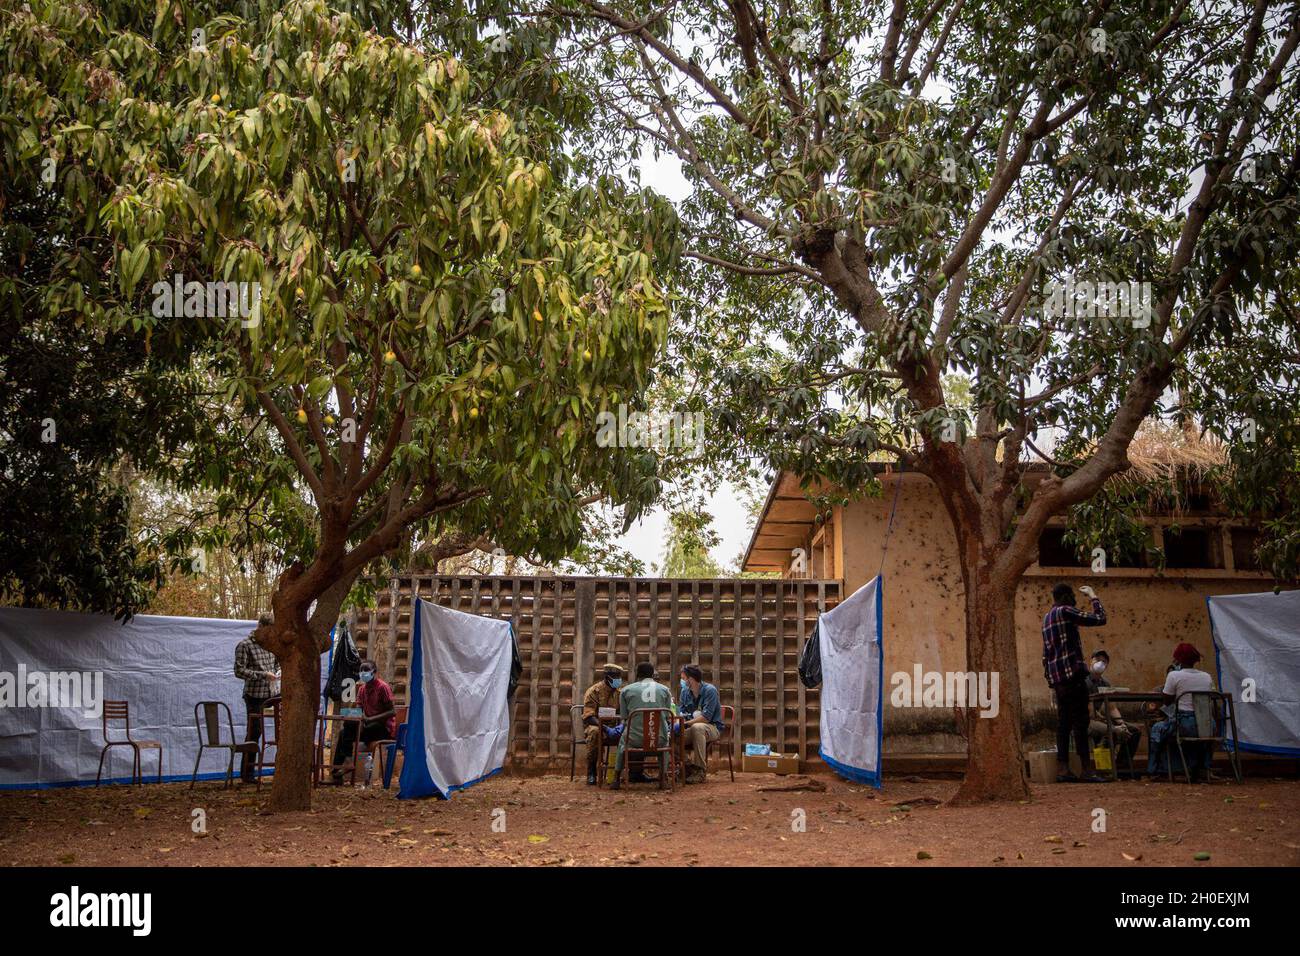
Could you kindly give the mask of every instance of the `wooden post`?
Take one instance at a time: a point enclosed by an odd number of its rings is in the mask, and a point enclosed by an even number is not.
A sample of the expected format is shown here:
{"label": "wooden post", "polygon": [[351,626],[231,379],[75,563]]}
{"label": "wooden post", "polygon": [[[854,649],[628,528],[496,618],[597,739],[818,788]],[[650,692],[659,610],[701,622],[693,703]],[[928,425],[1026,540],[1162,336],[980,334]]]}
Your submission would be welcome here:
{"label": "wooden post", "polygon": [[398,623],[398,606],[400,599],[399,583],[397,577],[393,575],[390,579],[390,605],[388,638],[384,650],[384,676],[390,681],[395,681],[395,670]]}
{"label": "wooden post", "polygon": [[[799,755],[801,762],[807,760],[807,711],[806,688],[800,679],[798,685],[799,741]],[[802,653],[806,640],[807,631],[805,617],[806,613],[805,600],[806,587],[800,582],[796,582],[794,586],[797,594],[797,613],[798,653]]]}
{"label": "wooden post", "polygon": [[539,691],[540,648],[542,624],[541,602],[542,598],[541,578],[535,575],[532,579],[532,641],[529,662],[527,667],[529,690],[529,704],[527,754],[529,766],[537,754]]}
{"label": "wooden post", "polygon": [[582,579],[577,582],[575,589],[574,699],[573,703],[581,703],[580,696],[594,681],[595,582],[591,579]]}
{"label": "wooden post", "polygon": [[785,672],[787,656],[785,633],[785,614],[786,586],[783,581],[776,581],[775,586],[776,597],[775,606],[777,615],[775,643],[776,651],[775,689],[776,707],[776,730],[779,749],[781,753],[786,753],[786,725]]}

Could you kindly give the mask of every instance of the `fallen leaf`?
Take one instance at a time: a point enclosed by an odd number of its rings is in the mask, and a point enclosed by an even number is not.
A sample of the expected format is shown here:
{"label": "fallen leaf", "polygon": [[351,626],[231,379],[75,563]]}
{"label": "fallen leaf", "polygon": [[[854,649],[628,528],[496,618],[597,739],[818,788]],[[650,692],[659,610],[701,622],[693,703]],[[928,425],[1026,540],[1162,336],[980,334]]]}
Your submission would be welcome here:
{"label": "fallen leaf", "polygon": [[931,854],[926,851],[922,850],[917,852],[916,858],[919,860],[928,860],[933,858]]}
{"label": "fallen leaf", "polygon": [[1207,861],[1211,859],[1210,853],[1202,851],[1194,854],[1193,859],[1197,861]]}
{"label": "fallen leaf", "polygon": [[1121,855],[1124,859],[1131,862],[1140,861],[1144,856],[1140,853],[1133,855],[1126,852],[1122,852]]}
{"label": "fallen leaf", "polygon": [[532,834],[527,837],[528,842],[531,844],[539,844],[548,842],[550,838],[544,835]]}

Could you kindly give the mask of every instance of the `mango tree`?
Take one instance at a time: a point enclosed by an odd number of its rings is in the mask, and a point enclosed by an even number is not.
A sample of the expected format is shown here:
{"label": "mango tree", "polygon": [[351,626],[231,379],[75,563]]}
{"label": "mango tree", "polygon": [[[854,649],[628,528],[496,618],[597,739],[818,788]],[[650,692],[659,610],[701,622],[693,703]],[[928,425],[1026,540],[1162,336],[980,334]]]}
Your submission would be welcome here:
{"label": "mango tree", "polygon": [[[965,714],[970,763],[957,800],[1017,799],[1028,793],[1021,754],[1021,694],[1013,597],[1050,518],[1092,498],[1129,465],[1128,450],[1140,426],[1172,412],[1181,386],[1191,414],[1211,399],[1193,384],[1217,351],[1273,340],[1279,347],[1243,353],[1236,368],[1254,367],[1269,398],[1254,409],[1295,407],[1297,201],[1300,10],[1294,3],[1202,4],[1173,0],[1144,4],[875,0],[806,6],[742,0],[685,4],[627,0],[558,0],[519,6],[521,22],[567,31],[557,54],[585,80],[607,122],[582,144],[624,162],[646,150],[673,157],[695,191],[682,203],[683,285],[694,291],[681,353],[728,432],[771,465],[854,492],[874,487],[870,462],[885,456],[926,474],[938,488],[951,521],[962,574],[967,668],[1001,674],[1001,707],[995,718]],[[1244,456],[1245,394],[1227,393],[1213,416]],[[971,379],[971,416],[949,396],[944,381],[955,372]]]}
{"label": "mango tree", "polygon": [[[275,622],[257,631],[283,667],[283,721],[271,807],[282,810],[308,807],[313,718],[319,702],[320,658],[346,596],[368,569],[410,540],[447,532],[489,535],[508,550],[557,557],[579,542],[581,501],[598,493],[633,516],[657,493],[654,458],[637,450],[597,446],[595,416],[620,402],[637,402],[664,331],[665,311],[650,238],[660,214],[615,184],[577,186],[556,154],[554,133],[484,103],[465,66],[453,55],[407,43],[319,0],[295,0],[282,6],[246,4],[224,17],[185,3],[161,3],[148,24],[105,4],[99,11],[112,30],[76,29],[75,17],[35,3],[29,42],[37,45],[55,25],[66,68],[40,67],[33,88],[45,83],[38,143],[58,158],[64,199],[98,220],[122,307],[114,324],[164,340],[197,340],[216,436],[176,461],[169,477],[180,487],[213,489],[233,547],[274,541],[285,565],[271,598]],[[85,179],[112,184],[103,208],[86,205]]]}

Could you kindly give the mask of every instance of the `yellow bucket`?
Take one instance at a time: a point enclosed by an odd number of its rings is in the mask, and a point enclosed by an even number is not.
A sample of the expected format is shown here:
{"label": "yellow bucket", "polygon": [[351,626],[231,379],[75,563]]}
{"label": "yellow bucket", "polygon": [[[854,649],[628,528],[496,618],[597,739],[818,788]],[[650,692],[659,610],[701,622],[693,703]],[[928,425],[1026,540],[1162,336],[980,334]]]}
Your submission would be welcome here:
{"label": "yellow bucket", "polygon": [[1112,756],[1108,746],[1098,746],[1093,749],[1092,754],[1094,767],[1098,770],[1109,771],[1113,769]]}

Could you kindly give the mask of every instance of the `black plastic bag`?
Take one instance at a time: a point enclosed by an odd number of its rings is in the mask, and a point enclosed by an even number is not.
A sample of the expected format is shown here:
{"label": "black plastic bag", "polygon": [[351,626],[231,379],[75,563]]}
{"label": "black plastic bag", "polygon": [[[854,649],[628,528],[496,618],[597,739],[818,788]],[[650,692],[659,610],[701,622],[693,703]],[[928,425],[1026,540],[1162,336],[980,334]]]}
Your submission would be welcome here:
{"label": "black plastic bag", "polygon": [[817,688],[822,683],[822,669],[820,652],[819,623],[814,625],[813,632],[805,644],[800,654],[798,669],[799,678],[806,688]]}
{"label": "black plastic bag", "polygon": [[351,679],[355,684],[359,677],[361,660],[357,649],[345,624],[340,625],[341,634],[337,642],[324,695],[337,704],[342,702],[344,680]]}
{"label": "black plastic bag", "polygon": [[512,703],[519,680],[523,668],[518,649],[516,636],[512,625],[510,631],[512,646],[512,659],[507,694],[507,701]]}

